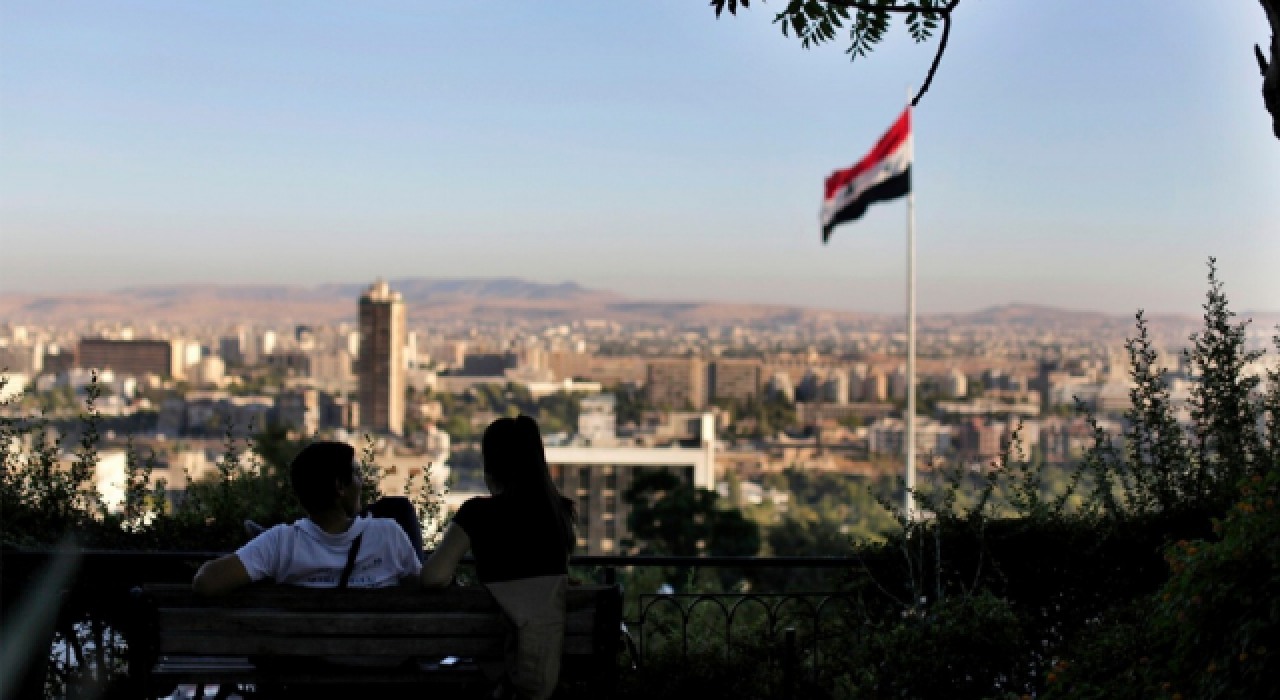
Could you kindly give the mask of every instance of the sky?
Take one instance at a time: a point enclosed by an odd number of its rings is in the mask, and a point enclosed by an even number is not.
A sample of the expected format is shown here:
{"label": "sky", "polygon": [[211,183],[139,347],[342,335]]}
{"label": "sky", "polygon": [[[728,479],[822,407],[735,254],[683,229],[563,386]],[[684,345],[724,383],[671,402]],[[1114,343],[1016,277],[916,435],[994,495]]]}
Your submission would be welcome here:
{"label": "sky", "polygon": [[[401,277],[517,277],[546,282],[569,280],[639,298],[750,301],[886,312],[904,309],[906,207],[902,201],[881,204],[822,244],[818,222],[823,177],[858,160],[892,122],[933,58],[933,43],[915,45],[901,29],[871,56],[850,63],[841,44],[807,51],[772,24],[779,0],[718,21],[704,0],[510,2],[259,0],[188,1],[0,0],[0,292],[52,293],[164,284],[315,284]],[[951,41],[933,86],[917,108],[914,176],[921,311],[964,311],[1017,302],[1109,311],[1196,312],[1203,298],[1205,261],[1214,255],[1235,309],[1280,310],[1280,142],[1271,135],[1251,46],[1269,37],[1258,3],[1168,0],[967,0],[957,9]]]}

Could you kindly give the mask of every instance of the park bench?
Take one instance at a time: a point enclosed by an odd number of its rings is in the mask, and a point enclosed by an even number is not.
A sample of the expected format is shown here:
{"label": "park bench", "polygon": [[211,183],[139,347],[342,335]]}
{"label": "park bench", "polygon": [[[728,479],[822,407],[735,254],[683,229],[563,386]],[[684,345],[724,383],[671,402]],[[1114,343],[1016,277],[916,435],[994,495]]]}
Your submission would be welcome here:
{"label": "park bench", "polygon": [[[186,584],[147,584],[135,590],[135,628],[130,636],[130,669],[140,695],[151,698],[170,693],[179,684],[253,688],[261,695],[273,696],[273,689],[346,685],[390,687],[433,686],[433,696],[471,693],[485,686],[501,673],[509,623],[488,591],[482,587],[455,587],[433,590],[403,588],[327,590],[261,585],[218,598],[198,597]],[[620,585],[570,586],[567,598],[567,621],[561,673],[562,682],[582,682],[590,686],[590,697],[607,697],[616,683],[622,606]]]}

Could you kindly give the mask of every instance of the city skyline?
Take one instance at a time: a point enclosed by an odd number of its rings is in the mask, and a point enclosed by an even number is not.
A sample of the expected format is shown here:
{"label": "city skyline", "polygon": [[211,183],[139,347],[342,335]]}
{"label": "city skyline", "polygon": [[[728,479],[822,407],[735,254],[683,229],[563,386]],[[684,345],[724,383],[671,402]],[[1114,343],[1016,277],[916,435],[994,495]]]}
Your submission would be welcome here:
{"label": "city skyline", "polygon": [[[884,204],[821,247],[817,221],[821,179],[859,157],[901,108],[905,85],[920,81],[932,53],[900,37],[852,67],[837,47],[807,52],[779,35],[767,6],[718,22],[703,3],[671,2],[625,7],[576,3],[478,16],[464,4],[282,5],[266,8],[243,3],[179,9],[145,1],[107,9],[6,1],[0,40],[0,218],[9,264],[0,292],[62,292],[181,282],[317,284],[422,275],[513,276],[545,282],[572,280],[639,299],[721,300],[893,313],[903,310],[903,207]],[[1280,166],[1259,100],[1251,44],[1265,39],[1265,23],[1254,5],[1207,7],[1200,3],[1019,3],[1009,0],[964,7],[939,76],[918,111],[919,302],[922,312],[971,311],[1015,302],[1130,314],[1134,309],[1195,314],[1202,298],[1205,258],[1216,255],[1236,309],[1280,310],[1280,235]]]}

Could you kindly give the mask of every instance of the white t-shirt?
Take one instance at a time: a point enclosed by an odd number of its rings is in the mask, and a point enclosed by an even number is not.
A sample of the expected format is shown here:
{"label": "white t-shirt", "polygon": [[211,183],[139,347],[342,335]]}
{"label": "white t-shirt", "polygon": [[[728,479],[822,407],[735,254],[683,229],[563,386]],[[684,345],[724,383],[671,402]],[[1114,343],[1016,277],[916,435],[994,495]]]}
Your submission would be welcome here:
{"label": "white t-shirt", "polygon": [[359,535],[364,535],[348,585],[352,588],[372,588],[394,586],[405,580],[420,576],[421,565],[407,536],[395,520],[360,516],[347,531],[339,534],[327,534],[309,519],[303,518],[291,524],[278,525],[264,532],[239,549],[236,553],[252,580],[272,579],[275,583],[317,588],[337,588],[354,539]]}

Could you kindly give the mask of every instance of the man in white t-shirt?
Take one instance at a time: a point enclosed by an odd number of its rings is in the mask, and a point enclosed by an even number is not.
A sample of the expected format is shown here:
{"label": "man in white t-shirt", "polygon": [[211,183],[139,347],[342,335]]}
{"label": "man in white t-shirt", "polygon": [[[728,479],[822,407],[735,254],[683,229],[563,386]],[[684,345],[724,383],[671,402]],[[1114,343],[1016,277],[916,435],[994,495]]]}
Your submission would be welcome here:
{"label": "man in white t-shirt", "polygon": [[419,581],[422,567],[419,557],[404,530],[394,519],[359,516],[361,481],[353,447],[342,442],[318,441],[305,447],[290,465],[292,488],[309,517],[268,529],[236,552],[204,564],[193,579],[193,590],[204,595],[220,595],[253,582],[269,579],[276,583],[318,588],[378,588]]}

